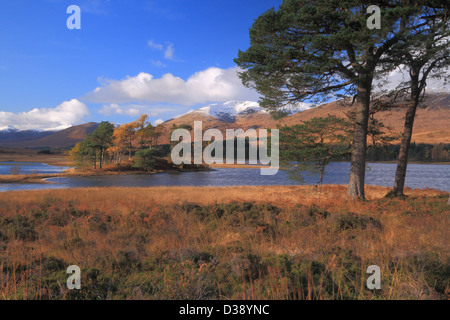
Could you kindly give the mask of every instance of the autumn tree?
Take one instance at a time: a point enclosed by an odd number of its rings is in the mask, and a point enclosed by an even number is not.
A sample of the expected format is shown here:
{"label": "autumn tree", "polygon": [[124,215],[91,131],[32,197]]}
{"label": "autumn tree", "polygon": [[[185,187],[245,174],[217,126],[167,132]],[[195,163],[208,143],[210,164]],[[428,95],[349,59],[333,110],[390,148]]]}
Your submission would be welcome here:
{"label": "autumn tree", "polygon": [[348,188],[348,197],[365,199],[364,189],[366,161],[367,138],[372,87],[374,79],[393,68],[393,65],[382,65],[382,60],[390,48],[410,32],[407,22],[421,12],[422,8],[413,1],[394,0],[390,1],[371,1],[370,5],[378,5],[381,9],[381,25],[379,29],[369,29],[366,22],[372,13],[367,11],[369,4],[354,0],[345,1],[329,0],[284,0],[277,11],[272,8],[259,17],[254,23],[250,31],[250,47],[244,52],[240,50],[236,62],[244,71],[240,75],[244,84],[257,90],[262,96],[261,105],[267,109],[275,111],[285,105],[307,100],[315,102],[327,101],[332,96],[354,96],[355,108],[355,115],[351,161],[351,169]]}
{"label": "autumn tree", "polygon": [[94,146],[90,136],[88,136],[85,140],[81,142],[76,144],[68,153],[68,160],[72,163],[78,168],[83,168],[87,165],[93,165],[93,168],[96,169],[97,155],[97,150]]}
{"label": "autumn tree", "polygon": [[82,167],[83,165],[83,159],[80,153],[80,150],[81,142],[79,143],[77,143],[72,149],[67,152],[67,157],[68,161],[72,163],[77,167]]}
{"label": "autumn tree", "polygon": [[137,120],[136,121],[136,135],[138,139],[141,151],[146,146],[151,146],[152,136],[152,132],[154,128],[152,124],[149,122],[149,118],[148,115],[141,115],[139,119]]}
{"label": "autumn tree", "polygon": [[120,162],[121,161],[120,154],[120,149],[118,146],[114,145],[114,137],[113,139],[113,143],[106,151],[110,157],[116,164]]}
{"label": "autumn tree", "polygon": [[137,137],[136,130],[138,126],[137,120],[133,122],[129,123],[118,126],[114,131],[113,137],[114,145],[118,147],[122,152],[127,151],[128,153],[129,159],[131,159],[132,153],[134,149],[134,143]]}
{"label": "autumn tree", "polygon": [[150,133],[151,141],[151,146],[155,146],[159,144],[159,138],[163,135],[164,131],[164,125],[160,124],[157,125],[152,127],[152,129]]}

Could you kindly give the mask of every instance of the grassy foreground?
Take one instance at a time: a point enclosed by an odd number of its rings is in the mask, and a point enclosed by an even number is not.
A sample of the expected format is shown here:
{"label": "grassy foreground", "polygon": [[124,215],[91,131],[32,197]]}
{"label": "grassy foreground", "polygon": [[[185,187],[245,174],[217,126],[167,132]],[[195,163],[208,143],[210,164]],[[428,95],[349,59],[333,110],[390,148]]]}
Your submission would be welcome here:
{"label": "grassy foreground", "polygon": [[[349,202],[345,200],[345,186],[323,186],[321,194],[316,194],[314,187],[277,187],[193,188],[189,187],[77,189],[44,191],[8,192],[0,194],[0,299],[448,299],[450,292],[449,216],[448,193],[430,190],[409,190],[407,200],[383,199],[388,188],[368,187],[368,202]],[[365,286],[368,276],[365,271],[369,265],[380,265],[382,277],[382,290],[369,291]],[[79,265],[82,273],[81,290],[68,291],[66,285],[68,265]]]}

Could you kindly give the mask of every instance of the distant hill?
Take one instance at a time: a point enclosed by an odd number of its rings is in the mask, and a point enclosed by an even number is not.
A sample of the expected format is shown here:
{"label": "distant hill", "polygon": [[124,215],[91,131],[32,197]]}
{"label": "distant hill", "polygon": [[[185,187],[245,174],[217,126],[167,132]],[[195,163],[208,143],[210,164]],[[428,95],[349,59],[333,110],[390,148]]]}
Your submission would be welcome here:
{"label": "distant hill", "polygon": [[[442,143],[450,143],[450,94],[446,93],[436,93],[427,95],[422,107],[418,108],[415,119],[412,140],[412,142],[433,144]],[[308,110],[304,112],[295,114],[289,117],[284,121],[289,125],[316,117],[326,116],[328,114],[344,117],[352,108],[341,104],[337,101]],[[403,129],[406,109],[402,108],[395,108],[380,112],[375,115],[376,119],[382,121],[385,126],[391,128],[393,133],[401,133]]]}
{"label": "distant hill", "polygon": [[0,145],[11,144],[17,144],[22,142],[40,140],[38,139],[44,138],[56,132],[52,131],[44,131],[44,132],[29,130],[24,131],[20,131],[16,129],[8,129],[0,131]]}
{"label": "distant hill", "polygon": [[66,129],[56,132],[19,131],[15,130],[0,131],[0,146],[4,147],[25,148],[63,148],[70,147],[83,140],[100,125],[97,123],[91,122],[84,124],[70,127]]}
{"label": "distant hill", "polygon": [[[245,130],[252,128],[275,128],[279,125],[293,125],[317,117],[325,117],[329,114],[344,118],[354,107],[343,105],[340,101],[336,101],[312,108],[307,105],[298,106],[299,110],[291,109],[292,114],[275,121],[271,115],[259,107],[256,102],[246,102],[231,102],[227,104],[207,106],[187,113],[175,119],[168,120],[163,124],[166,128],[164,138],[167,142],[169,138],[169,133],[173,125],[188,124],[193,125],[194,121],[202,121],[204,130],[216,127],[224,133],[226,129],[234,129],[241,128]],[[413,142],[430,144],[445,143],[450,143],[450,93],[434,93],[428,95],[422,107],[418,109],[414,126]],[[391,128],[393,133],[401,133],[404,124],[405,108],[400,108],[383,111],[376,114],[375,118],[382,121],[386,126]]]}

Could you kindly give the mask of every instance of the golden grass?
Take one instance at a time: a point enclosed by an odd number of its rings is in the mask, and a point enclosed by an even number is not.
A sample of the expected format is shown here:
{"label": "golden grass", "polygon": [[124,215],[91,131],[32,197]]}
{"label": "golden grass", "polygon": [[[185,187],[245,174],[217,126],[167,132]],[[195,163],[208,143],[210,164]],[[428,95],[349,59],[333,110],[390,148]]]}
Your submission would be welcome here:
{"label": "golden grass", "polygon": [[[389,188],[367,186],[367,196],[370,201],[345,201],[345,186],[323,186],[320,194],[311,186],[270,186],[266,187],[166,187],[144,188],[101,188],[5,192],[0,194],[0,269],[3,275],[0,285],[0,299],[61,299],[65,298],[138,299],[420,299],[441,299],[447,297],[450,289],[448,276],[450,249],[448,193],[432,190],[406,190],[410,197],[405,200],[383,198]],[[65,269],[70,263],[82,267],[84,289],[77,293],[65,290]],[[366,267],[373,264],[382,267],[382,290],[376,293],[365,289]],[[244,209],[246,202],[254,202],[253,211]],[[280,208],[275,210],[268,203]]]}
{"label": "golden grass", "polygon": [[[225,187],[162,187],[128,188],[113,187],[105,188],[93,188],[23,191],[5,192],[0,194],[0,200],[25,201],[25,203],[38,201],[47,196],[57,197],[65,201],[77,201],[82,202],[91,209],[103,204],[105,206],[111,205],[117,201],[127,207],[135,205],[142,206],[151,204],[172,204],[185,201],[203,204],[220,203],[228,203],[234,201],[253,201],[261,203],[269,203],[286,206],[301,204],[324,203],[336,201],[345,201],[346,195],[346,187],[337,185],[323,185],[319,194],[314,186],[247,186]],[[366,186],[366,196],[368,200],[382,199],[390,189],[386,187],[374,186]],[[413,197],[424,196],[438,196],[446,193],[435,189],[413,190],[406,188],[405,193]]]}

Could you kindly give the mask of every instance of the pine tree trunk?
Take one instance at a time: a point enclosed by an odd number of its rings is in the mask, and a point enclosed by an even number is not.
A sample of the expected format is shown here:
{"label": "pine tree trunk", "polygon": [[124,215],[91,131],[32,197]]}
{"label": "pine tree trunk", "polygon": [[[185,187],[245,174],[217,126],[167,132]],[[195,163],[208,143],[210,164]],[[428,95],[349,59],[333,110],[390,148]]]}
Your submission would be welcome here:
{"label": "pine tree trunk", "polygon": [[368,123],[370,103],[371,85],[359,86],[356,101],[356,107],[355,122],[352,153],[351,156],[351,163],[350,176],[347,193],[347,198],[352,199],[365,199],[365,192],[364,187],[365,181],[366,159],[367,141]]}
{"label": "pine tree trunk", "polygon": [[100,153],[99,166],[101,170],[103,166],[103,148],[100,149]]}
{"label": "pine tree trunk", "polygon": [[408,159],[408,154],[411,140],[412,136],[413,128],[415,117],[420,95],[418,85],[418,73],[412,73],[411,82],[411,100],[406,113],[405,119],[404,130],[402,136],[400,149],[397,162],[397,166],[393,191],[388,194],[392,196],[399,197],[404,196],[404,190],[407,167]]}

